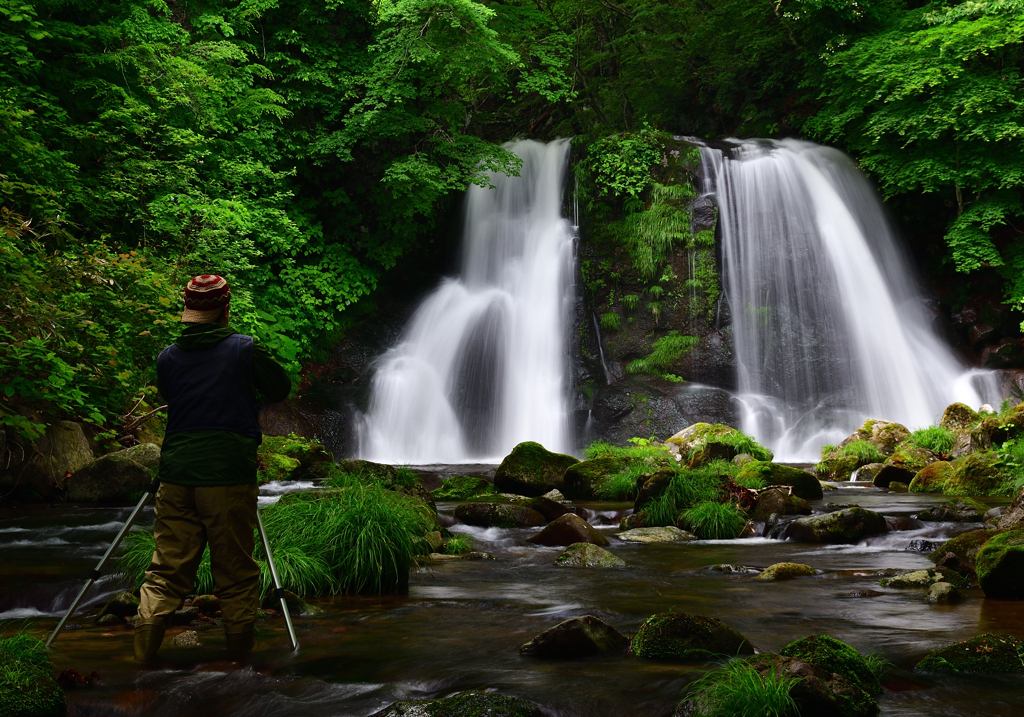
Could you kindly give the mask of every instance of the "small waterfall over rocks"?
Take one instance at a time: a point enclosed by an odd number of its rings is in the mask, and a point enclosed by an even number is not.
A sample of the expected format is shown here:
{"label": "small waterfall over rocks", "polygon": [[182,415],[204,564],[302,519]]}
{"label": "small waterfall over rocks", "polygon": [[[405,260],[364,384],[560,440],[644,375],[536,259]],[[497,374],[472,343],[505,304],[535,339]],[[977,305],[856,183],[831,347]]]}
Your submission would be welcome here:
{"label": "small waterfall over rocks", "polygon": [[743,429],[774,450],[779,461],[816,461],[821,444],[840,442],[869,417],[901,422],[912,429],[936,423],[946,405],[957,400],[976,408],[985,400],[999,402],[980,371],[967,371],[932,329],[924,300],[875,192],[851,160],[842,152],[803,141],[737,141],[729,150],[701,149],[705,191],[715,196],[719,209],[724,282],[732,312]]}
{"label": "small waterfall over rocks", "polygon": [[498,462],[520,441],[538,441],[550,450],[568,453],[573,450],[568,411],[569,360],[566,353],[567,320],[573,300],[574,232],[561,212],[570,145],[568,139],[545,144],[522,140],[507,147],[523,160],[520,177],[491,174],[492,189],[472,186],[467,193],[461,277],[447,279],[419,306],[397,345],[382,355],[373,378],[369,408],[358,424],[359,456],[377,462],[415,464]]}

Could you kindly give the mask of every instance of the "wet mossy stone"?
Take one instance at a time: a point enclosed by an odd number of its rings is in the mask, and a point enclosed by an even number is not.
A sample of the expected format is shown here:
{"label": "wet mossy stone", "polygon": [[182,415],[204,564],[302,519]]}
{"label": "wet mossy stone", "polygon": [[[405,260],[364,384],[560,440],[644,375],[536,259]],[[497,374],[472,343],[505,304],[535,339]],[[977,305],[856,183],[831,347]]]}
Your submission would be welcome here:
{"label": "wet mossy stone", "polygon": [[[891,484],[896,483],[907,485],[912,481],[916,474],[914,471],[892,465],[883,464],[881,468],[874,476],[871,480],[872,484],[876,487],[883,488],[888,488]],[[861,477],[858,472],[858,479]]]}
{"label": "wet mossy stone", "polygon": [[829,672],[838,674],[869,694],[876,695],[882,692],[881,684],[864,657],[854,648],[846,643],[826,635],[812,635],[791,643],[780,651],[781,655],[796,658],[815,665]]}
{"label": "wet mossy stone", "polygon": [[810,505],[806,500],[794,495],[790,495],[786,489],[780,488],[775,488],[762,491],[758,494],[756,503],[750,514],[750,518],[754,520],[766,521],[773,515],[781,516],[796,515],[809,515],[813,512]]}
{"label": "wet mossy stone", "polygon": [[786,537],[797,542],[828,544],[853,544],[870,535],[880,534],[887,531],[885,518],[877,513],[855,506],[827,514],[811,516],[797,519],[786,528]]}
{"label": "wet mossy stone", "polygon": [[856,478],[857,481],[873,482],[878,474],[885,467],[883,463],[869,463],[858,468]]}
{"label": "wet mossy stone", "polygon": [[490,483],[482,478],[470,476],[453,476],[443,480],[442,485],[430,493],[435,501],[462,501],[485,495],[492,495],[497,492]]}
{"label": "wet mossy stone", "polygon": [[462,504],[455,509],[455,518],[466,524],[481,527],[516,528],[536,527],[546,524],[544,516],[531,508],[522,505],[503,503],[486,503],[480,502]]}
{"label": "wet mossy stone", "polygon": [[134,498],[147,488],[154,476],[150,470],[127,455],[125,451],[119,451],[101,457],[89,463],[72,475],[68,482],[67,491],[67,501],[74,503],[93,503],[126,504],[134,502]]}
{"label": "wet mossy stone", "polygon": [[324,462],[334,462],[333,455],[318,441],[293,435],[287,436],[270,436],[264,435],[263,440],[258,450],[258,455],[262,458],[263,454],[276,454],[285,456],[299,461],[302,469],[306,470],[315,463]]}
{"label": "wet mossy stone", "polygon": [[816,575],[816,571],[811,567],[803,564],[788,562],[774,564],[768,567],[757,576],[756,580],[771,581],[790,580],[795,578],[812,576]]}
{"label": "wet mossy stone", "polygon": [[673,662],[703,662],[720,658],[753,654],[753,648],[748,640],[735,629],[718,619],[686,613],[663,613],[652,616],[640,627],[632,642],[631,651],[635,656]]}
{"label": "wet mossy stone", "polygon": [[613,456],[602,456],[597,458],[583,461],[570,465],[563,474],[563,486],[560,490],[568,498],[574,500],[593,500],[599,497],[599,489],[611,476],[628,467],[632,459]]}
{"label": "wet mossy stone", "polygon": [[663,493],[668,487],[672,479],[678,472],[670,468],[665,468],[654,473],[648,476],[642,476],[638,481],[638,492],[636,501],[634,503],[634,514],[638,515],[645,506]]}
{"label": "wet mossy stone", "polygon": [[565,659],[580,658],[605,653],[624,652],[630,641],[611,626],[593,615],[586,615],[565,620],[520,646],[519,651],[521,655],[552,659]]}
{"label": "wet mossy stone", "polygon": [[945,673],[988,674],[1024,673],[1024,660],[1020,659],[1024,651],[1024,640],[1013,636],[988,633],[977,637],[933,650],[916,665],[915,669],[924,671]]}
{"label": "wet mossy stone", "polygon": [[521,504],[534,510],[542,514],[547,521],[553,521],[573,511],[569,507],[543,496],[537,497],[524,500]]}
{"label": "wet mossy stone", "polygon": [[764,461],[755,461],[742,466],[737,473],[736,482],[742,485],[751,480],[760,479],[765,487],[782,485],[792,487],[792,494],[805,500],[817,500],[823,498],[823,492],[818,478],[812,473],[785,465]]}
{"label": "wet mossy stone", "polygon": [[67,710],[64,692],[53,676],[53,667],[43,641],[25,634],[21,634],[0,640],[0,715],[7,717],[63,717]]}
{"label": "wet mossy stone", "polygon": [[599,546],[589,543],[575,543],[568,546],[565,551],[556,558],[555,565],[563,567],[582,567],[615,568],[627,567],[625,561]]}
{"label": "wet mossy stone", "polygon": [[962,594],[956,586],[948,582],[938,582],[930,586],[926,600],[929,604],[952,604],[960,602],[962,598]]}
{"label": "wet mossy stone", "polygon": [[1005,510],[999,518],[998,527],[1001,529],[1008,529],[1013,528],[1024,523],[1024,486],[1017,493],[1008,509]]}
{"label": "wet mossy stone", "polygon": [[[746,453],[760,461],[770,461],[774,458],[771,451],[761,446],[735,428],[722,424],[695,423],[677,433],[664,442],[670,452],[679,454],[684,461],[692,462],[692,468],[718,458],[730,460],[740,453]],[[717,444],[699,458],[698,454],[706,445]]]}
{"label": "wet mossy stone", "polygon": [[122,456],[130,459],[141,465],[156,474],[159,469],[161,450],[159,446],[151,443],[142,443],[125,449],[119,452]]}
{"label": "wet mossy stone", "polygon": [[939,427],[955,432],[969,431],[981,420],[981,416],[968,406],[962,403],[954,403],[946,407],[939,423]]}
{"label": "wet mossy stone", "polygon": [[953,470],[953,466],[950,462],[942,461],[937,461],[923,468],[914,476],[909,485],[910,492],[938,493],[944,492],[946,481],[950,476]]}
{"label": "wet mossy stone", "polygon": [[497,491],[533,497],[542,495],[553,489],[558,489],[564,493],[564,474],[569,467],[580,462],[575,457],[550,452],[537,442],[523,442],[514,447],[511,453],[507,455],[495,471],[494,484]]}
{"label": "wet mossy stone", "polygon": [[952,469],[945,482],[944,491],[949,496],[985,496],[998,494],[1005,479],[1002,461],[996,451],[983,451],[969,454],[952,462]]}
{"label": "wet mossy stone", "polygon": [[892,471],[894,480],[901,480],[897,475],[906,476],[906,480],[910,480],[924,467],[941,460],[939,456],[927,449],[907,442],[900,444],[884,464],[884,468],[896,469]]}
{"label": "wet mossy stone", "polygon": [[542,713],[538,706],[523,699],[491,692],[469,691],[443,698],[430,700],[399,701],[375,713],[370,717],[542,717]]}
{"label": "wet mossy stone", "polygon": [[962,533],[948,540],[928,556],[930,560],[937,561],[944,558],[947,553],[951,553],[968,565],[974,566],[977,554],[981,547],[991,539],[1003,532],[987,529],[979,529]]}
{"label": "wet mossy stone", "polygon": [[301,467],[300,460],[284,455],[273,453],[263,453],[259,458],[260,467],[257,474],[259,483],[291,480],[297,477]]}
{"label": "wet mossy stone", "polygon": [[990,598],[1019,600],[1024,599],[1024,528],[1019,527],[995,536],[985,543],[978,551],[976,557],[976,570],[979,584],[986,596]]}
{"label": "wet mossy stone", "polygon": [[610,543],[603,534],[581,518],[573,514],[569,513],[551,522],[539,533],[529,538],[527,542],[547,546],[567,546],[577,543],[589,543],[601,546],[606,546]]}
{"label": "wet mossy stone", "polygon": [[854,717],[873,717],[879,713],[879,707],[873,696],[849,680],[841,673],[824,668],[802,659],[769,653],[763,653],[747,660],[765,678],[771,673],[794,679],[789,693],[802,716]]}
{"label": "wet mossy stone", "polygon": [[922,521],[937,522],[981,522],[988,509],[987,507],[969,498],[948,501],[932,508],[917,513],[917,519]]}
{"label": "wet mossy stone", "polygon": [[856,441],[865,441],[872,444],[885,456],[889,456],[893,454],[899,444],[910,436],[910,432],[903,424],[873,419],[869,419],[856,431],[840,443],[839,448]]}
{"label": "wet mossy stone", "polygon": [[107,615],[112,615],[122,618],[126,618],[131,617],[137,614],[140,603],[139,598],[127,591],[120,591],[111,598],[105,605],[97,617],[97,621]]}
{"label": "wet mossy stone", "polygon": [[686,542],[698,540],[697,536],[690,532],[674,526],[659,526],[655,527],[644,527],[628,529],[617,534],[618,538],[625,542],[641,543],[645,544],[677,542]]}
{"label": "wet mossy stone", "polygon": [[933,585],[940,582],[947,582],[960,587],[965,585],[964,577],[948,569],[936,567],[932,569],[916,570],[885,578],[880,581],[880,586],[896,589],[928,589]]}
{"label": "wet mossy stone", "polygon": [[822,457],[821,461],[815,468],[816,474],[831,481],[842,482],[849,481],[852,473],[865,463],[855,455],[842,455],[836,450]]}

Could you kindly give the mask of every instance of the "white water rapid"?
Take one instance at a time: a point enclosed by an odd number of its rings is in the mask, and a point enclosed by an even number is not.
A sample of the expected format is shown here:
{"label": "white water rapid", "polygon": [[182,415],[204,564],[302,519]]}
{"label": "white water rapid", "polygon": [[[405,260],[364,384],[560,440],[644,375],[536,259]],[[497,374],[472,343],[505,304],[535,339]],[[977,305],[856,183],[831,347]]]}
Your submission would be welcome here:
{"label": "white water rapid", "polygon": [[774,450],[778,461],[816,461],[821,445],[841,441],[869,417],[900,422],[912,429],[936,423],[947,404],[959,400],[977,409],[984,400],[995,400],[982,371],[967,371],[933,330],[922,294],[874,190],[850,159],[839,151],[804,142],[737,141],[729,150],[702,149],[705,191],[717,199],[722,241],[723,275],[732,312],[743,429]]}
{"label": "white water rapid", "polygon": [[568,358],[566,352],[567,319],[573,298],[573,230],[561,212],[570,141],[561,140],[546,144],[522,140],[507,147],[523,160],[520,177],[491,174],[492,189],[472,186],[467,193],[461,277],[447,279],[419,306],[397,345],[382,356],[373,379],[370,405],[359,425],[359,454],[370,461],[398,464],[498,462],[520,441],[535,440],[550,450],[567,453],[573,450],[568,414]]}

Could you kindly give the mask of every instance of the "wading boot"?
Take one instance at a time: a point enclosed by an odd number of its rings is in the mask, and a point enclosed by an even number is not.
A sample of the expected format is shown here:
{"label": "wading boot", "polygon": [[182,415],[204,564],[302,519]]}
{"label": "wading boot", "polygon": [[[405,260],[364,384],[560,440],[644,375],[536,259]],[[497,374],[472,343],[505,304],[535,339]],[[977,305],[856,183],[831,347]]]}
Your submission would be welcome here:
{"label": "wading boot", "polygon": [[165,631],[165,626],[156,624],[145,624],[136,627],[134,637],[134,646],[135,662],[143,664],[150,664],[154,659],[161,645]]}
{"label": "wading boot", "polygon": [[230,661],[245,661],[255,645],[254,630],[250,630],[238,633],[225,633],[227,650]]}

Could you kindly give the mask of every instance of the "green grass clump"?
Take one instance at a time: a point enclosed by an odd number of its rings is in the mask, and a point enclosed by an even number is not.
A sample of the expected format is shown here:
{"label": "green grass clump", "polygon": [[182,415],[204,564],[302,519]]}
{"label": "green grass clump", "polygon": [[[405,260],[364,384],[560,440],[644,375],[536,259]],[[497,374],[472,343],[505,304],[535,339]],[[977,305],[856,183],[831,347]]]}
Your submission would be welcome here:
{"label": "green grass clump", "polygon": [[601,328],[607,331],[618,331],[621,327],[621,320],[617,313],[609,312],[601,315],[599,321]]}
{"label": "green grass clump", "polygon": [[676,329],[655,341],[653,349],[649,356],[631,361],[627,367],[627,372],[633,374],[651,374],[658,375],[670,369],[672,364],[699,342],[698,337],[694,336],[681,335]]}
{"label": "green grass clump", "polygon": [[734,448],[737,454],[745,453],[760,461],[771,461],[774,456],[770,451],[759,444],[755,439],[740,432],[727,433],[710,438],[703,444],[697,446],[687,458],[691,459],[706,443],[718,443],[728,445]]}
{"label": "green grass clump", "polygon": [[716,501],[721,491],[722,479],[715,467],[714,463],[695,469],[683,469],[673,476],[665,491],[645,505],[641,511],[643,515],[642,524],[646,526],[659,526],[674,525],[679,513],[684,509],[702,503]]}
{"label": "green grass clump", "polygon": [[830,444],[826,444],[821,447],[821,458],[824,459],[830,454],[837,450],[837,446]]}
{"label": "green grass clump", "polygon": [[926,428],[920,429],[911,433],[907,440],[911,444],[928,450],[937,454],[944,454],[951,450],[955,442],[955,436],[953,432],[947,429],[937,426],[931,426]]}
{"label": "green grass clump", "polygon": [[63,716],[66,711],[64,692],[53,678],[53,667],[43,640],[21,633],[0,640],[0,715],[31,715],[35,717]]}
{"label": "green grass clump", "polygon": [[710,540],[721,540],[734,539],[739,535],[746,523],[746,519],[742,512],[734,504],[715,501],[704,501],[682,511],[680,517],[683,523],[701,539]]}
{"label": "green grass clump", "polygon": [[596,441],[590,444],[583,452],[587,460],[601,457],[632,458],[666,457],[668,453],[667,449],[661,446],[650,445],[650,440],[634,438],[630,440],[633,445],[624,447],[613,445],[604,441]]}
{"label": "green grass clump", "polygon": [[463,555],[473,551],[473,547],[469,537],[462,535],[454,535],[446,541],[444,545],[444,553],[448,555]]}
{"label": "green grass clump", "polygon": [[[283,586],[301,597],[335,593],[355,593],[378,594],[399,591],[407,585],[409,566],[413,557],[424,550],[422,536],[433,527],[433,517],[422,501],[373,485],[357,484],[342,489],[289,494],[273,505],[260,510]],[[140,586],[151,560],[155,543],[151,530],[129,534],[121,563],[121,571]],[[214,587],[207,548],[200,563],[194,592],[213,593]],[[260,542],[257,538],[255,556],[261,568],[261,588],[264,593],[270,588],[271,580]]]}
{"label": "green grass clump", "polygon": [[1006,477],[1000,489],[1000,493],[1007,496],[1014,497],[1024,486],[1024,440],[1013,438],[1006,441],[998,448],[997,452],[1001,458]]}
{"label": "green grass clump", "polygon": [[698,709],[694,714],[703,717],[792,717],[799,714],[796,703],[790,695],[790,690],[797,679],[787,677],[772,668],[763,676],[750,664],[743,660],[733,660],[719,669],[710,672],[689,685],[691,696],[698,704]]}
{"label": "green grass clump", "polygon": [[867,441],[857,440],[840,447],[837,450],[838,455],[844,457],[854,457],[860,462],[864,464],[885,462],[885,457],[875,445]]}

